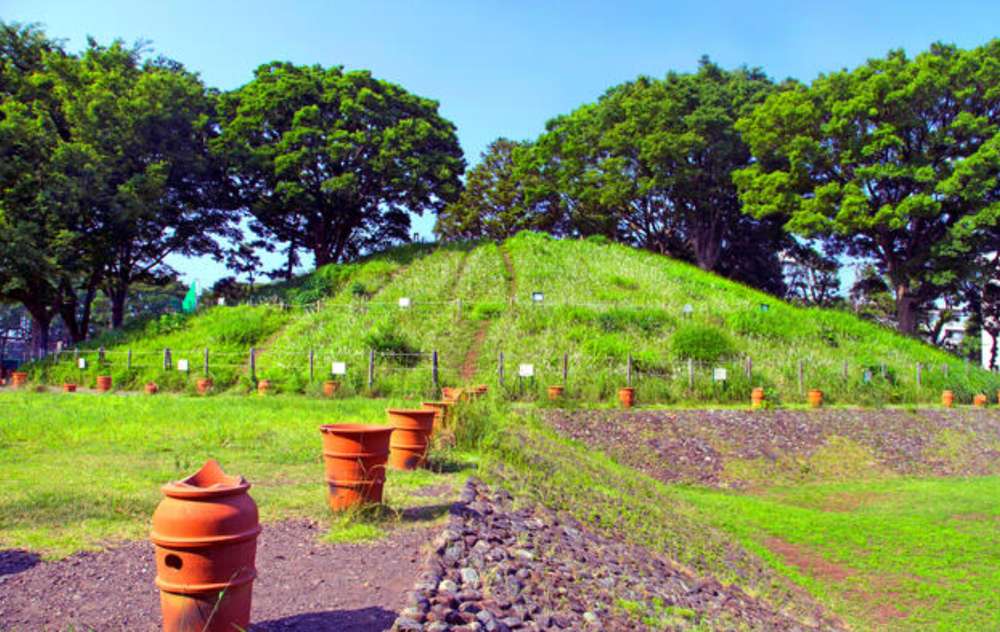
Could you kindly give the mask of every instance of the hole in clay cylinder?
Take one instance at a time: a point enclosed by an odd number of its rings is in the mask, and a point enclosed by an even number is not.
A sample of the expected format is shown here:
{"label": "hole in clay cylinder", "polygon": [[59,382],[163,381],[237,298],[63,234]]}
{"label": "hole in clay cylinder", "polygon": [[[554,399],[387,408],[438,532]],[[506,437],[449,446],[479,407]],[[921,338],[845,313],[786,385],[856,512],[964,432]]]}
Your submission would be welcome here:
{"label": "hole in clay cylinder", "polygon": [[165,558],[164,562],[166,566],[173,569],[178,570],[182,567],[182,561],[180,557],[174,554],[168,554]]}

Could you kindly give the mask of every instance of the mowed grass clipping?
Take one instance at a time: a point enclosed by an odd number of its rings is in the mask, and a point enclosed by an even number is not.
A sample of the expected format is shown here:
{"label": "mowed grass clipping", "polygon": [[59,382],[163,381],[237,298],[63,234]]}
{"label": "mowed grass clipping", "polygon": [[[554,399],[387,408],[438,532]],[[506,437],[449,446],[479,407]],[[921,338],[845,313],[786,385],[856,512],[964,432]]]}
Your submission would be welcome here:
{"label": "mowed grass clipping", "polygon": [[[332,539],[364,539],[378,536],[386,522],[397,518],[415,522],[435,519],[440,514],[415,509],[434,500],[416,498],[410,493],[430,483],[460,485],[472,460],[462,455],[449,455],[449,474],[390,472],[386,488],[388,515],[361,516],[350,525],[331,517],[326,504],[319,424],[344,422],[385,423],[387,407],[415,403],[390,400],[345,399],[331,401],[298,397],[240,397],[134,396],[73,394],[0,393],[0,548],[26,548],[55,558],[83,549],[95,549],[115,540],[147,538],[151,516],[161,497],[160,486],[195,472],[208,457],[218,460],[227,472],[243,475],[253,484],[251,491],[264,522],[290,518],[310,518],[330,526]],[[357,524],[368,525],[359,532]]]}

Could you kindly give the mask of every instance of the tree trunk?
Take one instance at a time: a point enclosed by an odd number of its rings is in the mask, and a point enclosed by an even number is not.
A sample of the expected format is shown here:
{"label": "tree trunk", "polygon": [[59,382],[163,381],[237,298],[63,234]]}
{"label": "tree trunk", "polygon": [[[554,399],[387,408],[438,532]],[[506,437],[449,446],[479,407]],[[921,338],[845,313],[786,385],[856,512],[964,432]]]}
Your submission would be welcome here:
{"label": "tree trunk", "polygon": [[51,315],[47,313],[38,315],[32,314],[32,355],[36,358],[41,358],[47,355],[48,351],[51,319]]}
{"label": "tree trunk", "polygon": [[908,335],[912,335],[916,333],[917,323],[916,299],[909,293],[909,289],[905,283],[897,283],[896,288],[895,295],[897,323],[897,327],[900,332]]}
{"label": "tree trunk", "polygon": [[113,288],[109,294],[109,298],[111,303],[111,325],[112,329],[118,329],[123,325],[126,302],[128,293],[127,289],[119,288]]}

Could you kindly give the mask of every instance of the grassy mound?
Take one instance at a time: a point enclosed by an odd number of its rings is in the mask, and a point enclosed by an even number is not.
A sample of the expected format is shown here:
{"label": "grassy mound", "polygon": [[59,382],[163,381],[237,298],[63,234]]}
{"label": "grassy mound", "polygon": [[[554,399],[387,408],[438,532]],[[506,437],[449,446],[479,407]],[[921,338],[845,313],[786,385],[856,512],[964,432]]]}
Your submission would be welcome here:
{"label": "grassy mound", "polygon": [[[958,402],[969,402],[973,394],[1000,389],[1000,376],[975,368],[937,349],[842,312],[795,307],[760,292],[665,257],[600,240],[556,240],[539,233],[523,233],[501,244],[413,245],[375,255],[357,263],[328,266],[293,283],[271,286],[263,292],[286,306],[217,307],[190,318],[170,316],[94,341],[84,352],[90,364],[81,374],[71,353],[32,369],[34,380],[92,382],[97,373],[110,373],[128,387],[151,379],[175,389],[188,388],[201,369],[203,349],[210,348],[210,373],[218,385],[252,387],[247,369],[249,346],[258,348],[257,377],[271,380],[279,391],[316,392],[336,362],[345,364],[347,373],[339,378],[343,394],[369,392],[413,397],[433,394],[432,352],[437,351],[439,385],[498,381],[500,353],[504,354],[505,394],[522,399],[537,398],[547,385],[566,381],[568,397],[592,402],[610,399],[626,381],[629,364],[640,402],[745,402],[752,387],[764,386],[772,403],[801,403],[810,387],[824,390],[828,402],[870,405],[936,401],[944,388],[955,391]],[[164,371],[163,349],[169,347],[174,359],[188,359],[193,373],[179,375],[174,364]],[[96,346],[108,348],[102,366],[97,366]],[[535,375],[520,379],[519,368],[530,363]],[[369,389],[369,353],[376,354]],[[132,349],[132,369],[128,369],[127,350]]]}

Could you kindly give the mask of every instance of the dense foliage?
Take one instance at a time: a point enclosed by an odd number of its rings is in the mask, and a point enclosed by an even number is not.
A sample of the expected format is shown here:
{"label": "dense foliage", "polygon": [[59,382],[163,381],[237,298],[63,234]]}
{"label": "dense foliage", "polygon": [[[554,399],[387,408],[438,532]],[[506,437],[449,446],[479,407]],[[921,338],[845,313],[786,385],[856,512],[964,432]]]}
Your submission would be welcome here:
{"label": "dense foliage", "polygon": [[977,253],[972,245],[984,231],[996,230],[998,216],[996,175],[1000,166],[1000,40],[968,52],[940,44],[910,60],[901,50],[853,69],[821,76],[808,86],[791,84],[742,118],[736,126],[753,150],[755,162],[734,174],[746,211],[756,217],[785,217],[787,229],[802,235],[829,237],[850,255],[872,260],[888,280],[894,295],[899,329],[915,333],[920,308],[934,302]]}
{"label": "dense foliage", "polygon": [[270,63],[257,68],[252,82],[221,98],[222,134],[214,145],[227,162],[230,183],[255,220],[255,231],[312,252],[317,266],[348,260],[374,248],[409,240],[410,214],[439,210],[458,195],[464,163],[453,125],[438,114],[436,102],[410,94],[399,86],[374,78],[368,71],[344,71],[341,67],[297,66],[287,63]]}

